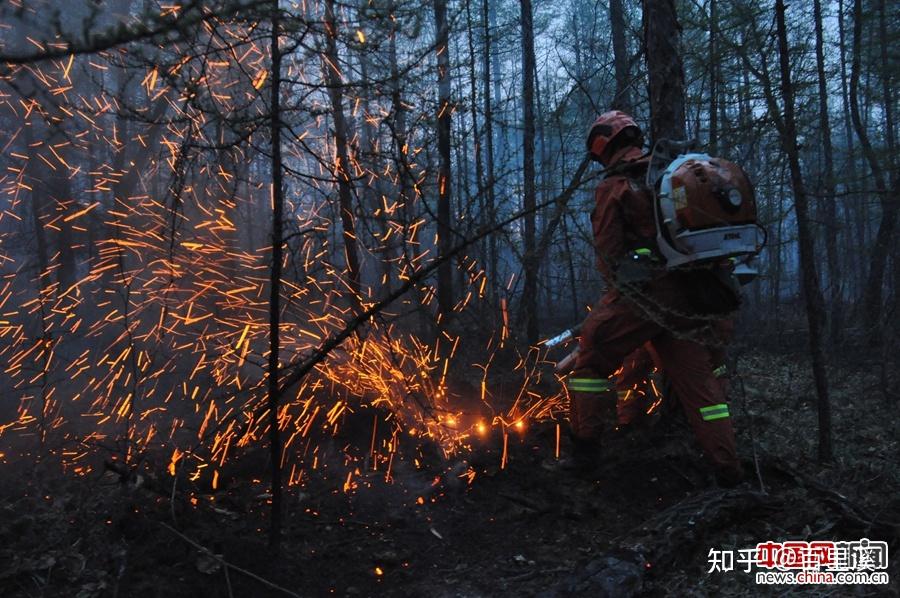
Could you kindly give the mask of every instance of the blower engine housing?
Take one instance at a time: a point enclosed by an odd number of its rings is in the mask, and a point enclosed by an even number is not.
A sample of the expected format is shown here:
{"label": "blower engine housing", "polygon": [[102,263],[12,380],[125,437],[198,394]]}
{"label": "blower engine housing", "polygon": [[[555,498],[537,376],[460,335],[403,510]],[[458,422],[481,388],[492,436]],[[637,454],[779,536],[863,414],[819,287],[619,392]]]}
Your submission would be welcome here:
{"label": "blower engine housing", "polygon": [[757,223],[757,210],[753,187],[743,170],[734,163],[702,153],[687,153],[677,157],[664,169],[655,186],[655,206],[658,247],[670,269],[688,264],[758,254],[765,242],[764,232]]}

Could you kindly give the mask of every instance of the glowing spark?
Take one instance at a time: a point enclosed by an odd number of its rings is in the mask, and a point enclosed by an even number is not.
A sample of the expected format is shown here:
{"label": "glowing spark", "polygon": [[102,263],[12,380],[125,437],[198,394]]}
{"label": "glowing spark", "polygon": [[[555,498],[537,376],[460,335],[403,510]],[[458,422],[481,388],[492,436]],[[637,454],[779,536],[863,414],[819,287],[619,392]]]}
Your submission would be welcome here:
{"label": "glowing spark", "polygon": [[183,457],[183,453],[177,448],[175,448],[169,465],[168,467],[168,471],[171,476],[176,476],[176,466],[179,460]]}
{"label": "glowing spark", "polygon": [[62,222],[68,222],[76,219],[86,214],[98,206],[101,203],[98,201],[81,210],[70,215],[64,218]]}
{"label": "glowing spark", "polygon": [[268,75],[268,71],[262,68],[255,76],[252,83],[253,87],[258,90],[262,88],[266,80]]}

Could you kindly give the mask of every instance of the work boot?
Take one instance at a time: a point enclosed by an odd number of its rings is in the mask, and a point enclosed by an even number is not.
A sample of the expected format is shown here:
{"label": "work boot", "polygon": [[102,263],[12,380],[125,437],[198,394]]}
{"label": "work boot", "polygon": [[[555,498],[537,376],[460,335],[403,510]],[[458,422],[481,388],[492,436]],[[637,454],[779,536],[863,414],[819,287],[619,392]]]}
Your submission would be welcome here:
{"label": "work boot", "polygon": [[559,459],[545,461],[541,467],[550,471],[562,471],[573,474],[579,477],[590,477],[596,470],[600,462],[600,441],[580,439],[572,437],[573,446],[570,454]]}
{"label": "work boot", "polygon": [[600,464],[601,450],[601,446],[599,440],[587,439],[573,438],[573,447],[571,460],[570,471],[580,477],[591,477],[597,470]]}

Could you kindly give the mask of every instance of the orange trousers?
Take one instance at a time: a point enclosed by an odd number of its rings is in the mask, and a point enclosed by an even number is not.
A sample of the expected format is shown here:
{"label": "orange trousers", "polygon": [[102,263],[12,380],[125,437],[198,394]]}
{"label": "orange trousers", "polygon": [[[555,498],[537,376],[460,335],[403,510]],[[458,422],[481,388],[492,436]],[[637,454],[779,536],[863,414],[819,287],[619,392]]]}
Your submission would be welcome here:
{"label": "orange trousers", "polygon": [[[654,403],[661,399],[663,390],[660,386],[660,380],[653,380],[653,372],[663,370],[658,356],[651,343],[647,342],[626,357],[616,375],[615,386],[617,393],[617,421],[620,426],[633,423],[648,414]],[[713,367],[713,373],[722,389],[722,393],[727,397],[730,385],[730,375],[726,363],[726,348],[733,335],[734,323],[732,319],[714,320],[712,342],[708,345]]]}
{"label": "orange trousers", "polygon": [[570,421],[574,438],[581,443],[598,443],[603,434],[615,425],[617,392],[610,379],[629,355],[647,343],[668,377],[697,439],[707,457],[717,469],[740,471],[729,409],[723,388],[714,375],[716,357],[707,345],[692,339],[679,338],[679,333],[641,316],[621,297],[606,297],[591,313],[582,325],[580,340],[580,353],[566,383],[571,403]]}

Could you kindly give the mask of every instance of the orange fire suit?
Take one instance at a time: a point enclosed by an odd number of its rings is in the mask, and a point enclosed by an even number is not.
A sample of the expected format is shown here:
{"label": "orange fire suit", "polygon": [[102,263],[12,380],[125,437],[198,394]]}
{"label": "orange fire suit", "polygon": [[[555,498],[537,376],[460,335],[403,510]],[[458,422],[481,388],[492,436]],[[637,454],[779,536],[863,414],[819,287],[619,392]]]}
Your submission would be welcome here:
{"label": "orange fire suit", "polygon": [[650,343],[645,343],[626,357],[615,377],[615,388],[617,392],[616,412],[618,425],[623,426],[639,422],[643,417],[647,415],[661,392],[660,388],[655,388],[652,379],[652,372],[656,369],[661,369],[658,363],[658,357]]}
{"label": "orange fire suit", "polygon": [[610,164],[622,166],[618,173],[608,174],[596,189],[594,209],[591,218],[597,265],[609,285],[609,289],[583,323],[579,340],[580,353],[566,383],[571,403],[570,420],[577,450],[593,452],[599,444],[600,436],[615,423],[617,393],[609,379],[628,355],[648,342],[666,373],[704,452],[717,470],[732,479],[740,476],[740,466],[736,453],[733,429],[725,396],[713,373],[714,357],[703,341],[710,338],[714,318],[697,310],[697,293],[705,283],[704,272],[667,271],[664,267],[650,268],[648,277],[631,283],[625,274],[632,265],[627,262],[652,250],[656,233],[651,192],[641,182],[647,161],[634,160],[641,154],[639,148],[627,148],[613,157]]}
{"label": "orange fire suit", "polygon": [[[637,349],[626,357],[615,377],[615,387],[617,391],[617,421],[620,426],[635,423],[648,414],[655,404],[661,397],[662,389],[654,386],[652,375],[653,370],[662,370],[658,356],[649,341]],[[715,340],[708,347],[712,360],[713,374],[722,390],[723,395],[728,396],[730,377],[726,362],[726,347],[733,334],[734,323],[732,319],[723,319],[714,321]]]}

